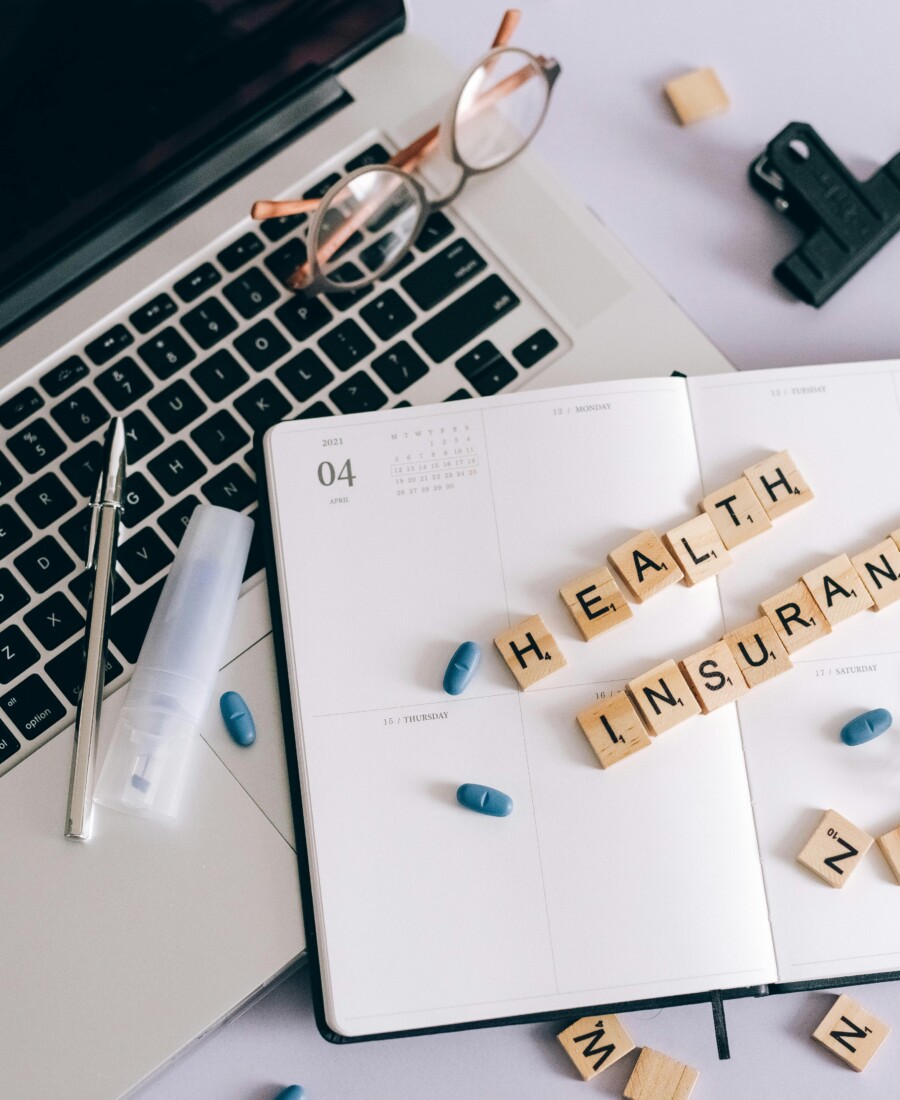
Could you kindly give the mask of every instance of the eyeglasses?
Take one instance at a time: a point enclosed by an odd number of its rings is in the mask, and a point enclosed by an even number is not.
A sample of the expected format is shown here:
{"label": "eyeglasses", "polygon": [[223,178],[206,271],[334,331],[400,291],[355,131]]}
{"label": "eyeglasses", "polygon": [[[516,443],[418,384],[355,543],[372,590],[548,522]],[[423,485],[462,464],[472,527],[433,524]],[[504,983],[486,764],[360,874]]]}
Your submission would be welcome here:
{"label": "eyeglasses", "polygon": [[[555,80],[561,71],[557,62],[506,44],[518,23],[520,12],[506,11],[490,51],[473,66],[464,79],[443,124],[432,128],[383,164],[364,166],[344,176],[320,199],[255,203],[250,214],[257,220],[313,213],[307,236],[307,259],[284,280],[289,288],[309,295],[357,290],[386,275],[408,252],[429,216],[455,199],[472,176],[487,173],[509,162],[529,144],[544,120]],[[423,184],[411,174],[433,151],[440,151],[460,173],[451,191],[439,198],[429,198]],[[366,272],[350,260],[360,258]]]}

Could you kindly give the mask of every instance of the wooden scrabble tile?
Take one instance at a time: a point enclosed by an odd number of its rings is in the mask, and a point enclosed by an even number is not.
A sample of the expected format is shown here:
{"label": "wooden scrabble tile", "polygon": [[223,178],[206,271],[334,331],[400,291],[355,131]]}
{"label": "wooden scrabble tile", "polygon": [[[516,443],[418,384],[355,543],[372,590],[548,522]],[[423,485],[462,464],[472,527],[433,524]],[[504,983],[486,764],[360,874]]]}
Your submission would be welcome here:
{"label": "wooden scrabble tile", "polygon": [[517,681],[522,690],[564,667],[567,663],[554,638],[539,615],[534,615],[495,637],[494,642]]}
{"label": "wooden scrabble tile", "polygon": [[770,519],[774,519],[813,499],[814,494],[796,467],[788,451],[781,451],[756,464],[745,470],[743,476],[748,480]]}
{"label": "wooden scrabble tile", "polygon": [[760,608],[773,625],[780,640],[787,651],[791,653],[830,633],[831,627],[802,580],[760,604]]}
{"label": "wooden scrabble tile", "polygon": [[606,567],[600,567],[568,583],[560,589],[560,595],[586,640],[590,640],[609,629],[632,618],[633,612],[611,573]]}
{"label": "wooden scrabble tile", "polygon": [[731,549],[771,528],[771,521],[748,481],[742,477],[703,498],[699,506],[710,517],[727,549]]}
{"label": "wooden scrabble tile", "polygon": [[873,600],[876,610],[880,610],[888,606],[900,598],[900,548],[891,537],[856,555],[850,559],[852,564]]}
{"label": "wooden scrabble tile", "polygon": [[577,721],[596,755],[601,767],[607,767],[651,744],[650,738],[637,710],[625,692],[620,692],[609,699],[600,700],[578,713]]}
{"label": "wooden scrabble tile", "polygon": [[669,660],[628,683],[627,690],[651,734],[660,734],[690,717],[701,713],[700,706],[683,675],[674,660]]}
{"label": "wooden scrabble tile", "polygon": [[824,814],[804,847],[797,857],[798,861],[833,887],[839,888],[844,885],[874,841],[872,837],[831,809]]}
{"label": "wooden scrabble tile", "polygon": [[686,585],[691,586],[717,573],[730,564],[732,559],[707,513],[702,513],[664,534],[663,541],[683,572]]}
{"label": "wooden scrabble tile", "polygon": [[624,1100],[688,1100],[699,1077],[699,1071],[648,1047],[643,1047],[623,1093]]}
{"label": "wooden scrabble tile", "polygon": [[896,880],[900,885],[900,825],[877,838],[878,845]]}
{"label": "wooden scrabble tile", "polygon": [[647,529],[612,551],[608,556],[611,563],[621,578],[628,592],[639,602],[659,592],[684,578],[681,569],[655,532]]}
{"label": "wooden scrabble tile", "polygon": [[616,1016],[608,1014],[601,1016],[590,1016],[579,1019],[557,1036],[564,1049],[576,1067],[584,1081],[591,1079],[634,1049],[635,1044]]}
{"label": "wooden scrabble tile", "polygon": [[830,1010],[812,1034],[813,1038],[820,1042],[859,1073],[864,1070],[873,1056],[891,1032],[891,1028],[864,1008],[847,994],[837,997]]}
{"label": "wooden scrabble tile", "polygon": [[739,667],[728,645],[723,639],[715,644],[680,661],[679,665],[704,714],[708,713],[739,698],[749,690]]}
{"label": "wooden scrabble tile", "polygon": [[740,669],[748,687],[752,688],[787,671],[792,667],[792,661],[768,617],[764,616],[725,635],[724,640],[728,645]]}
{"label": "wooden scrabble tile", "polygon": [[729,99],[714,70],[708,67],[690,72],[666,84],[664,91],[680,123],[686,125],[727,111],[730,105]]}
{"label": "wooden scrabble tile", "polygon": [[841,554],[815,569],[803,575],[802,580],[806,585],[816,603],[832,626],[872,606],[874,602],[847,555]]}

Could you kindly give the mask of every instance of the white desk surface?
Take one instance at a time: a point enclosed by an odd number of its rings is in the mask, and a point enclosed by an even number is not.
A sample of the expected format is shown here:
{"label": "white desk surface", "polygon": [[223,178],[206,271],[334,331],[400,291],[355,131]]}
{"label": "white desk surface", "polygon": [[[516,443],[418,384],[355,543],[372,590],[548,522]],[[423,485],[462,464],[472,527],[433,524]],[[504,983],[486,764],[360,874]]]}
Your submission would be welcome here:
{"label": "white desk surface", "polygon": [[[880,0],[858,0],[851,9],[835,0],[762,0],[740,5],[700,0],[601,3],[597,0],[519,0],[525,16],[515,40],[533,51],[556,55],[565,70],[537,147],[739,369],[900,357],[900,241],[890,244],[819,312],[793,299],[773,280],[770,269],[797,243],[797,233],[748,187],[746,167],[788,121],[808,121],[856,175],[865,179],[899,150],[897,42],[900,38],[900,6]],[[310,1100],[454,1100],[492,1096],[544,1100],[580,1095],[620,1096],[634,1060],[632,1055],[583,1086],[554,1037],[557,1025],[540,1024],[340,1047],[328,1045],[315,1031],[306,972],[290,979],[139,1092],[137,1100],[269,1100],[287,1083],[303,1083]],[[808,1037],[833,1000],[829,993],[808,993],[726,1003],[732,1058],[718,1062],[708,1004],[636,1014],[623,1018],[637,1044],[655,1047],[701,1070],[694,1097],[757,1100],[761,1096],[810,1098],[895,1097],[900,1069],[900,1033],[889,1038],[864,1075],[855,1074]],[[438,42],[461,67],[485,50],[503,7],[478,0],[414,0],[411,29]],[[685,129],[678,127],[660,93],[666,80],[706,64],[715,67],[733,102],[729,113]],[[900,1030],[900,985],[877,985],[849,991],[885,1021]]]}

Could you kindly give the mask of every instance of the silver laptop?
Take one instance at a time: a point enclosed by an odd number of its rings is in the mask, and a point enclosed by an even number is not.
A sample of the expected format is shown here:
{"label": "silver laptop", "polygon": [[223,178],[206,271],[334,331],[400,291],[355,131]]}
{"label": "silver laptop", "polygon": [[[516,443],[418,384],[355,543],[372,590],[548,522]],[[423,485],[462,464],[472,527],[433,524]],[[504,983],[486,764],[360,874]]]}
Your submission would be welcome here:
{"label": "silver laptop", "polygon": [[[347,169],[382,160],[441,118],[459,77],[432,45],[406,33],[402,0],[220,4],[209,0],[131,5],[128,15],[89,0],[75,7],[58,2],[0,13],[0,103],[8,120],[0,192],[7,215],[0,226],[0,756],[0,1077],[4,1096],[107,1100],[126,1094],[301,962],[305,944],[261,547],[254,546],[218,690],[239,690],[254,712],[259,737],[250,750],[233,745],[216,713],[210,714],[194,759],[182,819],[171,829],[97,808],[89,844],[62,839],[74,716],[81,673],[87,499],[94,488],[103,426],[113,413],[126,417],[130,471],[108,666],[101,757],[161,586],[191,511],[202,500],[256,513],[252,437],[280,418],[341,413],[604,377],[723,370],[729,365],[593,216],[530,154],[468,184],[460,199],[427,222],[407,258],[367,292],[306,299],[284,287],[308,229],[300,215],[255,224],[248,216],[254,199],[321,195]],[[478,298],[499,285],[508,308],[486,317]],[[419,337],[424,325],[447,336],[441,353]],[[484,12],[486,50],[501,11]],[[525,21],[515,40],[538,53]]]}

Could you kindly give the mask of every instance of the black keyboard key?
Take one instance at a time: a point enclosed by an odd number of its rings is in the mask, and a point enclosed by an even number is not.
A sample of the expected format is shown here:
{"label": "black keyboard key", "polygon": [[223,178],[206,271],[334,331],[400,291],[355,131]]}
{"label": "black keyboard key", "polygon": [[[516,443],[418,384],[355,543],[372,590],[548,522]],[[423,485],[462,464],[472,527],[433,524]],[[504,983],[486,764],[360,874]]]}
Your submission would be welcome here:
{"label": "black keyboard key", "polygon": [[193,511],[200,502],[196,496],[189,495],[158,518],[158,523],[174,544],[179,546]]}
{"label": "black keyboard key", "polygon": [[219,262],[226,271],[233,272],[259,253],[264,250],[265,245],[255,233],[248,232],[220,252],[217,257]]}
{"label": "black keyboard key", "polygon": [[262,432],[273,424],[285,418],[290,410],[290,405],[286,399],[270,380],[264,379],[236,399],[235,406],[237,410],[255,432]]}
{"label": "black keyboard key", "polygon": [[4,455],[0,451],[0,498],[22,482],[22,477],[15,468]]}
{"label": "black keyboard key", "polygon": [[90,389],[83,387],[72,393],[51,410],[51,414],[73,442],[80,442],[109,419],[109,414]]}
{"label": "black keyboard key", "polygon": [[326,305],[318,298],[308,298],[301,294],[297,294],[276,310],[275,314],[278,319],[298,342],[304,342],[329,322],[332,316]]}
{"label": "black keyboard key", "polygon": [[465,293],[439,313],[414,330],[413,335],[429,357],[436,362],[442,362],[520,304],[520,300],[498,275],[493,274]]}
{"label": "black keyboard key", "polygon": [[234,509],[239,511],[256,501],[257,495],[256,487],[253,481],[243,468],[236,464],[231,464],[203,485],[202,490],[211,504]]}
{"label": "black keyboard key", "polygon": [[[412,407],[410,402],[407,400],[401,400],[392,407],[395,409],[410,407]],[[452,394],[451,398],[445,399],[447,400],[452,399]]]}
{"label": "black keyboard key", "polygon": [[52,397],[58,396],[78,381],[88,375],[90,369],[79,356],[71,356],[41,377],[41,384],[47,393]]}
{"label": "black keyboard key", "polygon": [[254,527],[249,548],[243,579],[245,581],[252,577],[264,567],[264,555],[262,539],[262,532],[258,510],[249,514],[249,518],[254,521]]}
{"label": "black keyboard key", "polygon": [[179,378],[164,390],[150,399],[148,403],[151,410],[169,432],[175,434],[205,412],[207,406],[185,380]]}
{"label": "black keyboard key", "polygon": [[163,502],[162,498],[143,473],[136,471],[126,475],[124,494],[124,507],[122,520],[125,526],[132,528],[136,527],[161,506]]}
{"label": "black keyboard key", "polygon": [[[374,288],[373,284],[368,284],[357,289],[345,291],[337,291],[327,294],[328,301],[339,311],[344,312],[362,298],[370,294]],[[365,275],[354,263],[347,262],[329,273],[329,278],[338,284],[355,282]]]}
{"label": "black keyboard key", "polygon": [[37,651],[18,626],[12,625],[0,632],[0,683],[5,684],[10,683],[40,658]]}
{"label": "black keyboard key", "polygon": [[4,726],[0,725],[0,764],[4,763],[14,755],[21,747],[20,743],[16,739]]}
{"label": "black keyboard key", "polygon": [[28,473],[35,473],[64,452],[66,448],[63,441],[46,420],[40,419],[32,422],[23,429],[7,439],[7,448]]}
{"label": "black keyboard key", "polygon": [[375,346],[356,321],[348,319],[333,328],[319,340],[319,345],[337,367],[343,371],[350,369],[373,351]]}
{"label": "black keyboard key", "polygon": [[388,351],[372,359],[372,368],[394,394],[400,393],[428,372],[429,367],[417,352],[405,341],[401,341]]}
{"label": "black keyboard key", "polygon": [[180,334],[172,327],[167,327],[151,340],[137,348],[139,354],[159,380],[165,380],[197,356]]}
{"label": "black keyboard key", "polygon": [[125,357],[99,374],[95,380],[97,388],[117,411],[122,411],[152,389],[152,382],[131,357]]}
{"label": "black keyboard key", "polygon": [[82,509],[59,526],[60,533],[71,548],[77,559],[82,562],[86,560],[90,534],[91,516],[86,510]]}
{"label": "black keyboard key", "polygon": [[467,399],[471,398],[472,396],[469,392],[461,388],[452,393],[443,400],[446,402]]}
{"label": "black keyboard key", "polygon": [[259,268],[251,268],[238,278],[224,287],[223,292],[225,296],[243,318],[248,319],[253,317],[278,299],[279,293],[275,286],[269,281]]}
{"label": "black keyboard key", "polygon": [[29,740],[33,740],[57,723],[66,715],[66,709],[49,687],[37,674],[32,674],[14,688],[0,700],[0,712],[12,722],[22,736]]}
{"label": "black keyboard key", "polygon": [[48,535],[41,538],[15,559],[15,565],[19,572],[33,589],[38,593],[44,592],[70,573],[75,567],[74,563],[56,539]]}
{"label": "black keyboard key", "polygon": [[75,506],[75,499],[64,486],[61,480],[54,473],[47,473],[35,481],[15,497],[20,507],[38,529],[44,529],[54,522]]}
{"label": "black keyboard key", "polygon": [[363,319],[381,340],[389,340],[415,319],[415,314],[395,290],[389,289],[359,311]]}
{"label": "black keyboard key", "polygon": [[178,307],[172,298],[167,293],[161,293],[130,315],[129,319],[137,331],[144,336],[164,320],[176,312]]}
{"label": "black keyboard key", "polygon": [[362,372],[357,372],[331,391],[330,395],[335,404],[342,412],[347,413],[371,411],[383,407],[387,402],[387,397],[370,377]]}
{"label": "black keyboard key", "polygon": [[110,638],[118,650],[128,662],[133,664],[138,657],[163,586],[163,581],[161,580],[150,588],[140,594],[111,616],[110,627]]}
{"label": "black keyboard key", "polygon": [[230,413],[223,408],[191,432],[191,438],[212,464],[219,464],[249,442],[249,436]]}
{"label": "black keyboard key", "polygon": [[321,199],[342,177],[337,173],[333,173],[303,193],[303,198],[308,199],[312,198]]}
{"label": "black keyboard key", "polygon": [[459,360],[456,364],[459,370],[481,396],[495,394],[516,378],[517,372],[507,359],[501,355],[494,345],[487,341],[483,341]]}
{"label": "black keyboard key", "polygon": [[121,324],[117,324],[111,329],[90,343],[85,348],[85,352],[94,364],[98,366],[103,365],[133,343],[134,339],[130,332]]}
{"label": "black keyboard key", "polygon": [[401,280],[401,285],[421,309],[429,310],[486,267],[486,262],[465,239],[458,239],[445,248]]}
{"label": "black keyboard key", "polygon": [[177,496],[206,472],[206,467],[185,442],[179,441],[148,462],[149,470],[170,496]]}
{"label": "black keyboard key", "polygon": [[260,223],[259,229],[270,241],[274,242],[281,239],[308,220],[308,214],[293,215],[268,219]]}
{"label": "black keyboard key", "polygon": [[264,319],[235,339],[234,346],[250,366],[257,371],[262,371],[291,350],[291,345],[270,320]]}
{"label": "black keyboard key", "polygon": [[381,145],[376,143],[349,161],[345,166],[345,172],[349,173],[361,167],[376,164],[386,163],[390,158],[391,154]]}
{"label": "black keyboard key", "polygon": [[215,298],[209,298],[203,303],[185,314],[181,319],[182,325],[200,347],[206,351],[238,327],[237,322],[220,301]]}
{"label": "black keyboard key", "polygon": [[278,368],[275,374],[299,403],[303,403],[334,379],[334,374],[312,350],[306,349]]}
{"label": "black keyboard key", "polygon": [[391,231],[379,238],[359,253],[359,259],[370,272],[379,270],[387,263],[387,258],[395,252],[400,246],[399,235]]}
{"label": "black keyboard key", "polygon": [[118,552],[118,561],[132,580],[139,586],[171,563],[174,556],[153,528],[147,527],[133,535],[120,545]]}
{"label": "black keyboard key", "polygon": [[[48,662],[46,666],[47,673],[72,706],[76,706],[83,690],[85,663],[83,641],[78,641]],[[107,653],[105,668],[105,683],[110,683],[123,672],[122,666],[111,653]]]}
{"label": "black keyboard key", "polygon": [[[86,609],[92,585],[92,574],[84,570],[69,583],[69,590],[79,603]],[[120,573],[115,572],[113,582],[113,603],[116,604],[130,593],[130,588]]]}
{"label": "black keyboard key", "polygon": [[4,560],[7,556],[29,539],[31,533],[15,510],[10,504],[0,505],[0,560]]}
{"label": "black keyboard key", "polygon": [[304,241],[299,238],[292,238],[264,259],[264,264],[278,281],[284,283],[293,273],[296,269],[306,262],[307,250]]}
{"label": "black keyboard key", "polygon": [[218,402],[222,400],[243,384],[250,376],[229,351],[223,349],[218,351],[206,361],[191,370],[191,376],[211,401]]}
{"label": "black keyboard key", "polygon": [[9,569],[3,568],[0,572],[0,622],[10,617],[27,604],[30,598],[25,590]]}
{"label": "black keyboard key", "polygon": [[25,614],[24,621],[45,650],[53,650],[84,628],[84,617],[67,598],[62,592],[57,591],[41,604]]}
{"label": "black keyboard key", "polygon": [[470,379],[501,357],[501,353],[492,342],[485,340],[479,343],[457,362],[456,366],[466,378]]}
{"label": "black keyboard key", "polygon": [[297,415],[296,419],[314,418],[334,415],[333,411],[322,401],[318,401]]}
{"label": "black keyboard key", "polygon": [[448,237],[453,231],[453,225],[443,212],[435,211],[427,219],[415,242],[416,248],[423,252],[428,250]]}
{"label": "black keyboard key", "polygon": [[44,400],[34,387],[29,386],[5,402],[0,407],[0,426],[8,430],[16,427],[44,405]]}
{"label": "black keyboard key", "polygon": [[125,417],[126,452],[128,463],[133,465],[163,442],[163,436],[142,410],[137,410]]}
{"label": "black keyboard key", "polygon": [[547,355],[558,346],[558,340],[545,328],[539,330],[526,340],[513,349],[512,354],[522,367],[529,368]]}
{"label": "black keyboard key", "polygon": [[211,263],[206,262],[188,275],[177,281],[174,285],[174,290],[183,301],[188,303],[197,299],[207,290],[221,280],[221,275]]}

